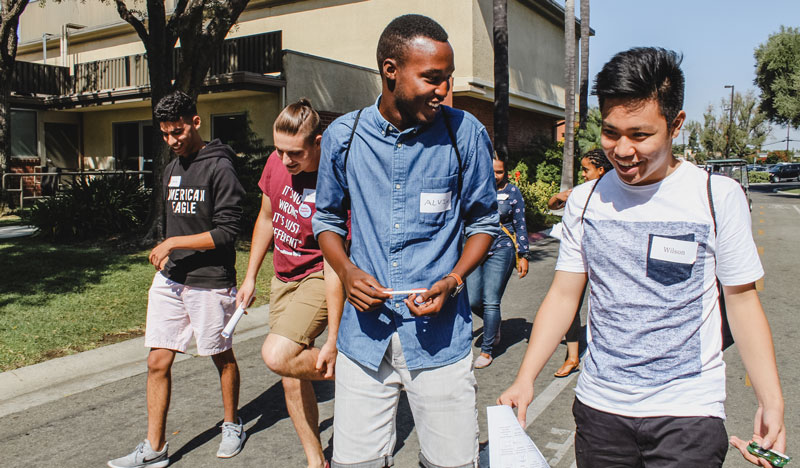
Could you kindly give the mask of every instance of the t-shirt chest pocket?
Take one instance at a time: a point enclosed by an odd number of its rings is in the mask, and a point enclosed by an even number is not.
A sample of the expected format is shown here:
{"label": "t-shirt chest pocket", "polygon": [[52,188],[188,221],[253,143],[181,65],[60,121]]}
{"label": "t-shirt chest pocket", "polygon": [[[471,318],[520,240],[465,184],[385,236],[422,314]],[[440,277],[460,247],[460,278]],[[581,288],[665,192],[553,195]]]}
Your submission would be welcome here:
{"label": "t-shirt chest pocket", "polygon": [[693,268],[697,259],[698,248],[699,244],[695,240],[695,235],[691,233],[683,235],[658,235],[650,234],[647,252],[647,277],[663,285],[668,286],[684,282],[691,278]]}
{"label": "t-shirt chest pocket", "polygon": [[424,177],[422,181],[422,187],[420,192],[419,205],[419,219],[424,224],[436,226],[442,226],[447,218],[451,217],[456,203],[456,195],[457,175],[452,175],[443,177]]}

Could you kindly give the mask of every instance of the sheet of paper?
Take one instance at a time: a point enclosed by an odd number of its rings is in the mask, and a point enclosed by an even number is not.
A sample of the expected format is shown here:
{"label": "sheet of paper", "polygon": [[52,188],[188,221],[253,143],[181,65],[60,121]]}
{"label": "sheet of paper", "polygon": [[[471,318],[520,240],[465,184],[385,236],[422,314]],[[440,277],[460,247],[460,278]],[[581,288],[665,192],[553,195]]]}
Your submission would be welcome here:
{"label": "sheet of paper", "polygon": [[487,407],[489,441],[490,463],[491,468],[550,468],[546,460],[534,443],[522,429],[511,407],[503,405]]}

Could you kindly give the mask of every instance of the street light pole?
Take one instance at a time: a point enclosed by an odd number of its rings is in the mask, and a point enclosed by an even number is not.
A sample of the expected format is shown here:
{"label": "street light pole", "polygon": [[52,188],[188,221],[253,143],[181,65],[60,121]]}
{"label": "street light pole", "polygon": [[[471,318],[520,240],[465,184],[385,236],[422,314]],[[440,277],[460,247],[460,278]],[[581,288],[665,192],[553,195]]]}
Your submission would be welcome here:
{"label": "street light pole", "polygon": [[725,85],[724,88],[731,88],[731,93],[729,119],[729,126],[726,137],[726,145],[724,158],[725,156],[726,160],[729,156],[729,154],[731,139],[731,132],[733,125],[733,111],[734,89],[734,85]]}

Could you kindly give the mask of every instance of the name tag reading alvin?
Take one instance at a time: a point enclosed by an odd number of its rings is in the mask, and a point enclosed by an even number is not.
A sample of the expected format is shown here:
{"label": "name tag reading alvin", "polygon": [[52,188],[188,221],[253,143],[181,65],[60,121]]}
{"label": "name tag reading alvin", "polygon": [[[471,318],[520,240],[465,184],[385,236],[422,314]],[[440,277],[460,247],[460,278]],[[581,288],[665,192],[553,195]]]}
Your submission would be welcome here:
{"label": "name tag reading alvin", "polygon": [[171,176],[169,182],[168,187],[179,187],[181,182],[181,176]]}
{"label": "name tag reading alvin", "polygon": [[650,258],[669,262],[685,264],[695,264],[698,247],[698,242],[679,240],[656,236],[652,237],[652,244],[650,252]]}
{"label": "name tag reading alvin", "polygon": [[426,193],[422,192],[420,196],[420,213],[438,213],[447,211],[451,209],[451,192],[441,193]]}

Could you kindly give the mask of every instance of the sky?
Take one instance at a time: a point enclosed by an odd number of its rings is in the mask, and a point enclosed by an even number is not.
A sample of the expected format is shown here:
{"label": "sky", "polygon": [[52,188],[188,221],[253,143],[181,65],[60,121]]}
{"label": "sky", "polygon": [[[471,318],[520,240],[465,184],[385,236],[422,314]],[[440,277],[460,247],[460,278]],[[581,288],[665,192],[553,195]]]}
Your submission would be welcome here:
{"label": "sky", "polygon": [[[723,86],[734,85],[736,93],[751,90],[758,95],[759,90],[753,82],[755,75],[754,49],[782,26],[800,27],[800,0],[771,0],[758,2],[750,0],[673,0],[669,2],[654,0],[592,0],[590,14],[590,25],[596,33],[590,40],[590,80],[615,53],[637,46],[659,46],[683,53],[684,58],[682,66],[686,79],[684,108],[689,120],[702,121],[702,116],[709,104],[713,104],[719,113],[722,98],[729,103],[731,90]],[[772,134],[765,141],[764,150],[786,149],[786,127],[773,126]],[[792,130],[790,148],[800,149],[800,130]],[[590,105],[597,105],[596,98],[590,98]],[[580,0],[575,0],[577,17]],[[780,140],[784,142],[769,145]]]}

